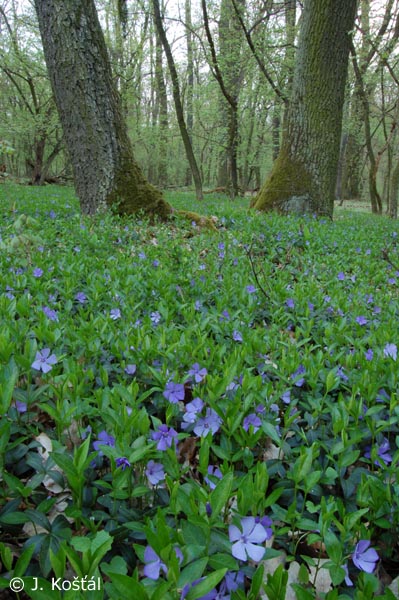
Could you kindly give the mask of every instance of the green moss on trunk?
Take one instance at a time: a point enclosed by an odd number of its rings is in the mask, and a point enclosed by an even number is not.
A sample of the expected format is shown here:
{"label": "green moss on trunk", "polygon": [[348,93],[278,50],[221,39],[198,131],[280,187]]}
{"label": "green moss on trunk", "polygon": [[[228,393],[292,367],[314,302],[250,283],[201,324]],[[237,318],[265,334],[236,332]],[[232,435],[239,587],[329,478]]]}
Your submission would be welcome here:
{"label": "green moss on trunk", "polygon": [[289,153],[286,149],[282,148],[279,155],[274,164],[271,173],[252,203],[253,208],[262,211],[276,211],[281,213],[296,212],[308,212],[312,210],[313,206],[311,185],[312,179],[304,165],[290,157]]}

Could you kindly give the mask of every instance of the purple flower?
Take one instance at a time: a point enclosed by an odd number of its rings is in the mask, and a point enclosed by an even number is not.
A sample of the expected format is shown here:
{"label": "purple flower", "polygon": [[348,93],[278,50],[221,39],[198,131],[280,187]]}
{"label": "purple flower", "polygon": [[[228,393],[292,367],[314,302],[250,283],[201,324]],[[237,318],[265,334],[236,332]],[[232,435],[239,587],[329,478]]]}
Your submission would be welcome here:
{"label": "purple flower", "polygon": [[239,331],[235,330],[234,329],[232,336],[233,341],[242,342],[243,340],[242,334]]}
{"label": "purple flower", "polygon": [[229,525],[229,538],[232,543],[232,555],[239,560],[245,561],[249,558],[258,563],[263,558],[265,551],[264,546],[258,546],[267,539],[267,534],[265,529],[261,523],[257,522],[254,517],[245,517],[241,519],[241,530],[235,525]]}
{"label": "purple flower", "polygon": [[368,322],[367,318],[366,317],[361,315],[361,316],[356,317],[356,319],[355,319],[358,324],[362,326],[366,325]]}
{"label": "purple flower", "polygon": [[124,370],[124,372],[128,375],[133,376],[136,372],[136,365],[134,364],[127,364]]}
{"label": "purple flower", "polygon": [[159,266],[160,262],[158,259],[154,259],[152,263],[153,267],[157,268]]}
{"label": "purple flower", "polygon": [[286,304],[287,308],[293,309],[295,307],[295,303],[293,299],[291,298],[289,298],[286,300]]}
{"label": "purple flower", "polygon": [[194,424],[197,419],[197,415],[202,409],[204,405],[203,401],[198,397],[192,400],[191,402],[186,405],[186,411],[183,416],[183,422],[181,426],[183,430],[187,428],[190,424]]}
{"label": "purple flower", "polygon": [[338,366],[337,373],[337,375],[342,381],[347,382],[349,379],[347,375],[345,374],[344,369],[342,366]]}
{"label": "purple flower", "polygon": [[160,424],[158,427],[158,431],[151,433],[151,439],[158,442],[156,448],[161,451],[164,451],[172,447],[173,440],[177,445],[177,432],[172,428],[168,428],[168,426],[164,424]]}
{"label": "purple flower", "polygon": [[284,404],[290,404],[291,400],[291,394],[290,390],[285,391],[280,397]]}
{"label": "purple flower", "polygon": [[345,280],[345,274],[343,272],[339,272],[337,276],[338,280],[342,281]]}
{"label": "purple flower", "polygon": [[365,353],[365,358],[368,362],[369,361],[373,360],[373,354],[374,356],[373,350],[369,348]]}
{"label": "purple flower", "polygon": [[85,303],[87,299],[86,295],[82,292],[78,292],[75,296],[75,300],[81,304],[83,304]]}
{"label": "purple flower", "polygon": [[375,549],[370,548],[371,542],[368,540],[360,540],[357,544],[354,552],[352,555],[352,560],[354,564],[358,569],[363,571],[367,573],[371,573],[373,572],[378,561],[379,557]]}
{"label": "purple flower", "polygon": [[121,468],[123,471],[127,468],[131,466],[131,465],[127,458],[125,457],[120,457],[116,459],[116,466],[117,468]]}
{"label": "purple flower", "polygon": [[291,375],[290,379],[294,381],[294,385],[298,387],[302,387],[305,382],[305,378],[300,376],[306,373],[305,367],[301,364],[300,364],[296,371]]}
{"label": "purple flower", "polygon": [[217,466],[209,465],[207,470],[209,475],[204,477],[204,481],[207,483],[211,490],[212,490],[216,487],[216,483],[209,478],[209,476],[213,478],[220,479],[222,479],[223,476],[220,470]]}
{"label": "purple flower", "polygon": [[255,433],[260,428],[261,424],[261,419],[255,413],[251,413],[244,418],[243,425],[243,430],[248,431],[251,425],[253,428],[253,432]]}
{"label": "purple flower", "polygon": [[47,306],[43,306],[42,308],[43,312],[49,320],[53,321],[58,322],[59,319],[58,318],[57,311],[54,310]]}
{"label": "purple flower", "polygon": [[345,573],[345,583],[348,587],[352,587],[353,586],[353,582],[351,580],[349,576],[349,572],[347,563],[346,563],[341,567],[344,569]]}
{"label": "purple flower", "polygon": [[157,463],[152,460],[150,460],[147,464],[146,468],[145,473],[149,481],[152,485],[156,485],[165,479],[164,467],[161,463]]}
{"label": "purple flower", "polygon": [[256,522],[261,524],[264,528],[267,536],[265,540],[269,540],[272,537],[273,533],[271,526],[272,526],[272,521],[269,517],[265,516],[262,517],[258,516],[254,518]]}
{"label": "purple flower", "polygon": [[256,292],[256,288],[255,286],[251,284],[251,285],[246,286],[246,289],[247,293],[252,294]]}
{"label": "purple flower", "polygon": [[166,384],[165,389],[163,395],[171,404],[175,404],[180,401],[184,400],[185,393],[184,384],[176,383],[171,381]]}
{"label": "purple flower", "polygon": [[160,311],[153,311],[152,313],[151,311],[150,318],[151,322],[155,325],[159,324],[161,320],[161,314],[158,312]]}
{"label": "purple flower", "polygon": [[229,312],[227,310],[223,310],[220,317],[220,321],[229,320],[230,318]]}
{"label": "purple flower", "polygon": [[201,368],[199,364],[195,363],[188,372],[188,376],[189,375],[193,378],[194,378],[195,383],[200,383],[204,379],[207,374],[207,369],[205,368]]}
{"label": "purple flower", "polygon": [[14,406],[18,412],[19,413],[21,414],[27,412],[28,408],[27,409],[27,404],[28,403],[17,400],[16,400],[12,402],[12,406]]}
{"label": "purple flower", "polygon": [[397,357],[397,348],[396,344],[392,343],[387,343],[383,351],[384,357],[389,357],[396,361]]}
{"label": "purple flower", "polygon": [[121,312],[119,308],[112,308],[110,312],[110,318],[113,320],[117,320],[121,318]]}
{"label": "purple flower", "polygon": [[44,272],[41,268],[37,267],[33,270],[33,276],[36,278],[40,278],[42,276]]}
{"label": "purple flower", "polygon": [[[239,588],[243,588],[245,579],[245,574],[241,571],[230,571],[226,573],[222,586],[225,585],[227,593],[228,592],[236,591]],[[231,596],[226,596],[229,598]]]}
{"label": "purple flower", "polygon": [[165,564],[161,560],[157,553],[153,549],[151,546],[146,546],[144,553],[144,562],[146,563],[143,570],[144,575],[149,578],[154,580],[158,580],[160,575],[161,569],[167,575],[167,568]]}
{"label": "purple flower", "polygon": [[[378,458],[382,460],[386,464],[392,463],[392,457],[390,453],[390,444],[388,439],[384,437],[384,440],[381,445],[377,446],[377,454]],[[365,458],[371,458],[371,448],[369,447],[365,453]],[[374,460],[374,464],[378,465],[380,464],[379,460]]]}
{"label": "purple flower", "polygon": [[33,369],[47,373],[51,370],[53,365],[57,363],[57,359],[55,355],[49,353],[51,352],[49,348],[45,348],[42,350],[37,352],[34,361],[31,365]]}
{"label": "purple flower", "polygon": [[93,446],[94,450],[99,451],[101,456],[102,454],[100,448],[105,445],[106,446],[115,447],[115,438],[107,433],[105,430],[104,430],[99,433],[97,437],[97,441],[93,442]]}
{"label": "purple flower", "polygon": [[222,421],[218,414],[211,408],[207,408],[205,417],[200,417],[196,422],[194,428],[194,432],[197,436],[206,437],[210,431],[212,435],[218,431],[222,422]]}

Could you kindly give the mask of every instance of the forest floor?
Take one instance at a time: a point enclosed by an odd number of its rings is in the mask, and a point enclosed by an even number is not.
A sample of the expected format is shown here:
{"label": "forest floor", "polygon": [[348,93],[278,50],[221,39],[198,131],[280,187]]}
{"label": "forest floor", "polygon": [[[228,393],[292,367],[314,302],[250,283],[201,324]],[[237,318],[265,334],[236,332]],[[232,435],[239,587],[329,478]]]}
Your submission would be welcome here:
{"label": "forest floor", "polygon": [[267,599],[272,600],[362,600],[399,598],[399,492],[398,303],[399,269],[398,223],[346,203],[333,221],[253,213],[246,198],[232,202],[224,196],[208,196],[199,208],[190,192],[169,192],[166,198],[176,207],[215,216],[217,231],[207,231],[178,217],[166,224],[151,224],[140,218],[122,219],[108,214],[82,218],[72,189],[64,187],[26,187],[5,183],[0,186],[0,440],[0,595],[11,589],[19,600],[121,600]]}

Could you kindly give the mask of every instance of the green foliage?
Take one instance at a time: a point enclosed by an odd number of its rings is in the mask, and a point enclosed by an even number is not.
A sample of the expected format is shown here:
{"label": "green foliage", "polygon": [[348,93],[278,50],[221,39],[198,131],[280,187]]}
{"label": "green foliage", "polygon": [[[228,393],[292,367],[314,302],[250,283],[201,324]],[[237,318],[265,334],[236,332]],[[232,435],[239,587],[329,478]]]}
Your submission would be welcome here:
{"label": "green foliage", "polygon": [[[201,211],[218,216],[216,236],[185,221],[166,225],[102,215],[90,220],[80,217],[70,190],[50,187],[43,191],[8,185],[3,188],[0,320],[0,377],[2,412],[0,423],[0,557],[4,566],[0,583],[4,590],[13,576],[23,577],[27,588],[37,577],[43,590],[29,591],[33,600],[47,597],[51,578],[101,578],[101,589],[90,591],[92,600],[120,597],[180,599],[183,589],[187,598],[197,598],[236,582],[230,598],[284,597],[289,563],[301,564],[295,590],[297,598],[367,598],[390,593],[382,589],[377,569],[369,574],[356,567],[352,557],[359,540],[369,540],[385,569],[393,574],[398,563],[399,485],[397,478],[399,423],[396,341],[396,269],[381,260],[381,247],[387,248],[393,266],[399,261],[395,223],[358,215],[334,223],[254,214],[210,197]],[[243,517],[257,518],[268,533],[262,562],[237,560],[232,551],[249,547],[233,535],[242,530]],[[12,251],[9,242],[23,223],[43,240],[31,246],[29,255]],[[322,569],[331,578],[331,589],[317,590],[317,573]],[[268,561],[286,556],[287,563],[268,573]],[[169,198],[179,208],[188,203],[185,194]],[[177,433],[166,436],[160,444],[160,426]],[[348,586],[346,567],[354,586]]]}

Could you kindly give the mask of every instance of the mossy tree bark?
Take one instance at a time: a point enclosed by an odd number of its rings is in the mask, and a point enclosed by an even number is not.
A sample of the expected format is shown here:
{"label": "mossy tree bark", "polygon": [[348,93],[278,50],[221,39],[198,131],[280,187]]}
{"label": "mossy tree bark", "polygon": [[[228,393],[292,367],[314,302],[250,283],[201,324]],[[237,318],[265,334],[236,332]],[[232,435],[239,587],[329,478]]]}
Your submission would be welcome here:
{"label": "mossy tree bark", "polygon": [[276,210],[283,213],[296,213],[313,212],[320,215],[332,216],[339,155],[343,107],[350,43],[350,32],[353,27],[358,0],[305,0],[299,42],[296,56],[291,100],[286,114],[280,151],[271,173],[255,200],[254,205],[257,210]]}
{"label": "mossy tree bark", "polygon": [[93,0],[34,0],[49,74],[73,169],[75,185],[83,214],[93,214],[105,206],[113,206],[119,214],[129,214],[142,211],[165,219],[173,210],[162,196],[161,192],[148,183],[135,159],[122,112],[120,99],[113,81],[109,59],[103,35]]}

